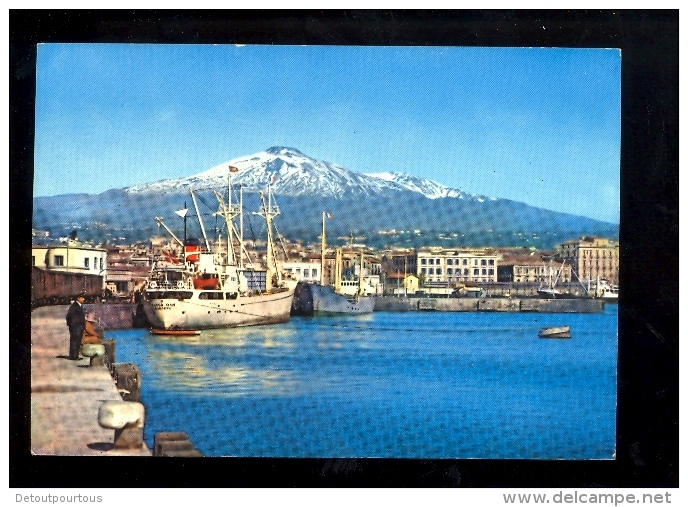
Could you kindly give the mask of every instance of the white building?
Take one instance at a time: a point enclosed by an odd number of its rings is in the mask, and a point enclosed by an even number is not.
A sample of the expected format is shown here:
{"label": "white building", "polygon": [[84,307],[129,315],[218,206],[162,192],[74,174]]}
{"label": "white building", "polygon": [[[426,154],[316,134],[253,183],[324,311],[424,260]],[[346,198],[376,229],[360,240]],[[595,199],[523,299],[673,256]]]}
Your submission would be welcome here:
{"label": "white building", "polygon": [[486,283],[497,282],[497,268],[498,256],[490,250],[460,248],[462,249],[435,249],[417,252],[417,275],[427,282],[437,282],[458,283],[465,282]]}
{"label": "white building", "polygon": [[320,282],[320,278],[321,262],[283,262],[283,270],[292,273],[292,278],[298,281],[315,282]]}
{"label": "white building", "polygon": [[103,288],[105,288],[107,273],[107,250],[103,248],[98,248],[84,245],[74,240],[68,240],[66,244],[59,244],[43,246],[32,246],[32,265],[45,270],[84,274],[103,276]]}

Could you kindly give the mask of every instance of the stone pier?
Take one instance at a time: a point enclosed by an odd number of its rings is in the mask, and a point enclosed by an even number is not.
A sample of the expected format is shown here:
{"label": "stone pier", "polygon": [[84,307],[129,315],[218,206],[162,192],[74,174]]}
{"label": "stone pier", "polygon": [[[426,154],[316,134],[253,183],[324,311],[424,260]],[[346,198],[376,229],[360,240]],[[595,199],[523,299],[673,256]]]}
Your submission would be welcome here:
{"label": "stone pier", "polygon": [[31,452],[36,455],[85,456],[152,456],[146,444],[133,448],[119,448],[115,446],[115,432],[99,425],[99,411],[104,402],[121,402],[122,398],[105,361],[91,366],[88,358],[74,361],[68,359],[69,335],[65,320],[68,306],[39,307],[31,312]]}

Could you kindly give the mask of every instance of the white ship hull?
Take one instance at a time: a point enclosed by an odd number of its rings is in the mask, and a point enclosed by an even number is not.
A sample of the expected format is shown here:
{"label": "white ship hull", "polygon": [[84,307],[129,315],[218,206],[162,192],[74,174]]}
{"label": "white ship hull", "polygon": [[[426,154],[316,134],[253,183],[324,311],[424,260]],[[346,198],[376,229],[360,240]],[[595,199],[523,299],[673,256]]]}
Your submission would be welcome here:
{"label": "white ship hull", "polygon": [[[182,330],[239,327],[280,323],[289,321],[294,288],[280,290],[265,294],[246,296],[238,295],[233,299],[205,299],[203,295],[208,296],[209,291],[197,290],[179,290],[149,291],[144,304],[146,315],[154,328],[170,330]],[[225,296],[221,291],[214,294]],[[191,292],[191,297],[183,298],[178,296],[188,296]]]}

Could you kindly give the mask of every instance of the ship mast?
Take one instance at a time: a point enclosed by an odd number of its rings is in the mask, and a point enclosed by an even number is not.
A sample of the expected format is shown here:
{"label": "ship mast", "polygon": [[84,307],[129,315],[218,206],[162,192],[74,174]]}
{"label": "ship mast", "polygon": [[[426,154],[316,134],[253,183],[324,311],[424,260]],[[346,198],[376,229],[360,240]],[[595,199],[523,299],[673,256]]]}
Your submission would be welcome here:
{"label": "ship mast", "polygon": [[193,189],[189,188],[189,189],[198,219],[203,236],[205,243],[206,247],[206,251],[210,252],[210,248],[203,221],[201,216],[199,210],[195,195]]}
{"label": "ship mast", "polygon": [[325,241],[326,243],[325,234],[325,213],[323,210],[322,217],[322,224],[321,247],[321,263],[320,282],[321,286],[325,284],[324,278],[325,262]]}
{"label": "ship mast", "polygon": [[359,292],[358,290],[359,295],[363,295],[364,289],[363,291],[364,283],[363,285],[364,273],[363,269],[364,259],[364,255],[363,250],[361,250],[360,255],[360,260],[359,281]]}
{"label": "ship mast", "polygon": [[335,292],[341,293],[342,271],[342,248],[336,248],[335,253],[335,275],[334,288]]}
{"label": "ship mast", "polygon": [[266,221],[267,233],[267,241],[266,262],[268,270],[266,276],[266,289],[271,290],[272,274],[271,270],[274,266],[274,272],[277,276],[276,283],[278,286],[281,282],[281,278],[279,270],[276,263],[276,259],[274,251],[274,246],[272,228],[272,220],[281,213],[277,206],[272,204],[271,191],[270,183],[268,185],[268,200],[266,205],[265,194],[261,191],[260,196],[262,204],[261,210],[258,214],[264,217]]}
{"label": "ship mast", "polygon": [[[237,261],[233,245],[233,234],[237,234],[233,224],[233,218],[242,213],[240,207],[232,205],[231,200],[231,174],[232,170],[230,167],[228,174],[228,199],[226,204],[224,199],[219,192],[213,191],[218,201],[219,207],[218,213],[222,216],[226,223],[227,229],[227,262],[231,265],[237,265]],[[239,238],[241,244],[242,239]],[[241,257],[241,250],[239,254]]]}
{"label": "ship mast", "polygon": [[239,207],[240,211],[240,226],[239,243],[240,247],[239,256],[239,267],[242,271],[244,267],[243,261],[243,257],[242,253],[244,250],[243,233],[244,235],[243,216],[243,184],[240,184],[239,189],[240,202]]}

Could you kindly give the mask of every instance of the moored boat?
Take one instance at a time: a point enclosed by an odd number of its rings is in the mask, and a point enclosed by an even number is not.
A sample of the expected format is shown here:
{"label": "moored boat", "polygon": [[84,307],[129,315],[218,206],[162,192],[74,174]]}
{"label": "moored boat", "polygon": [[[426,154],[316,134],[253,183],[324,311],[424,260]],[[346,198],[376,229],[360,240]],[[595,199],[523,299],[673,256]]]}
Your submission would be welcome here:
{"label": "moored boat", "polygon": [[568,326],[558,326],[556,327],[549,327],[541,329],[538,333],[538,337],[543,338],[571,338],[570,327]]}
{"label": "moored boat", "polygon": [[342,289],[341,261],[342,253],[341,249],[336,249],[335,258],[335,287],[324,284],[325,248],[325,222],[326,214],[323,212],[322,221],[321,252],[321,283],[299,282],[295,290],[291,311],[292,315],[326,315],[349,314],[365,314],[374,312],[375,297],[367,293],[364,287],[364,262],[363,251],[360,256],[359,275],[356,284],[358,288],[352,287],[353,293],[346,294]]}
{"label": "moored boat", "polygon": [[[165,226],[160,217],[155,218],[183,248],[183,258],[177,262],[157,262],[151,273],[147,288],[144,292],[144,310],[154,329],[169,331],[193,331],[203,329],[248,326],[279,323],[288,321],[295,284],[288,280],[283,280],[275,259],[272,238],[272,219],[280,214],[278,207],[273,205],[269,186],[267,203],[261,191],[262,205],[259,214],[266,219],[268,235],[266,267],[255,267],[249,262],[244,264],[243,238],[234,225],[233,219],[243,213],[242,206],[233,206],[231,202],[231,185],[228,185],[228,203],[215,191],[219,206],[218,214],[224,218],[227,228],[226,249],[218,245],[213,251],[210,247],[197,206],[196,210],[204,236],[206,248],[202,248],[199,240],[180,240]],[[191,195],[196,206],[195,194],[191,190]],[[243,223],[238,230],[243,231]]]}
{"label": "moored boat", "polygon": [[364,296],[360,297],[354,296],[349,297],[335,292],[332,287],[315,283],[299,282],[295,290],[292,306],[292,314],[297,315],[325,315],[348,314],[365,314],[374,312],[375,298],[371,296]]}
{"label": "moored boat", "polygon": [[560,268],[556,268],[555,275],[553,272],[553,268],[550,262],[548,277],[548,284],[541,284],[537,291],[538,297],[542,299],[585,299],[589,298],[586,294],[580,295],[573,292],[569,292],[558,289],[558,285],[559,279],[564,271],[565,261],[561,264]]}
{"label": "moored boat", "polygon": [[601,279],[598,284],[599,296],[605,303],[618,303],[619,289],[617,285],[611,284],[605,279]]}
{"label": "moored boat", "polygon": [[152,328],[149,330],[151,334],[160,335],[185,336],[196,336],[201,334],[201,330],[194,330],[190,329],[186,330],[178,329],[160,329]]}

